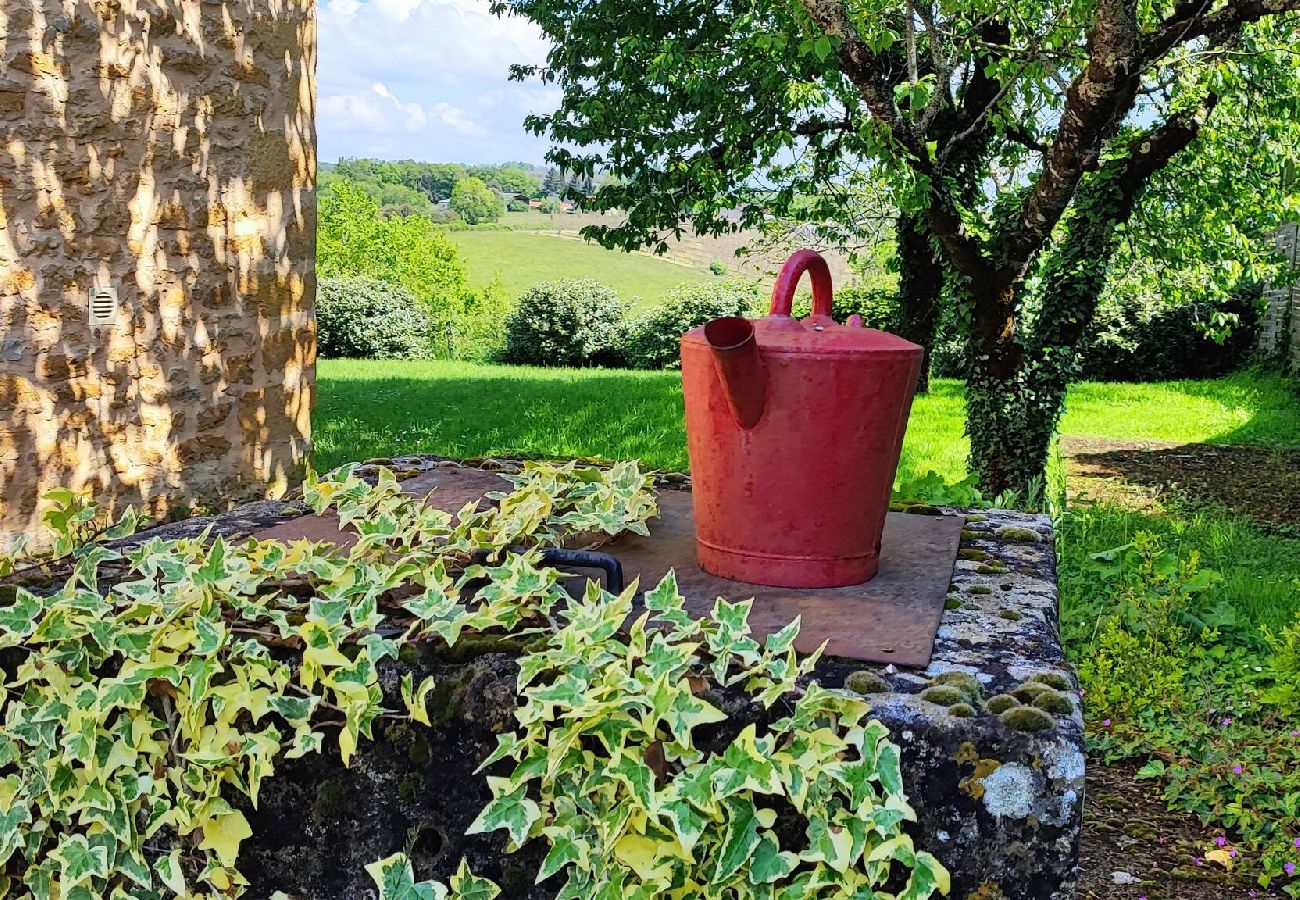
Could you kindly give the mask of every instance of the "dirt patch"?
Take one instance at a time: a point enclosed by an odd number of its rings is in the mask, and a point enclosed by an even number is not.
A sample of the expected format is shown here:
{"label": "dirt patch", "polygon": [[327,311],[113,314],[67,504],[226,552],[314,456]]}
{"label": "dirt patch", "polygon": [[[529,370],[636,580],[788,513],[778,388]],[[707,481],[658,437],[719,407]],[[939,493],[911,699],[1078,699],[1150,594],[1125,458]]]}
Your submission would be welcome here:
{"label": "dirt patch", "polygon": [[1300,449],[1290,449],[1126,441],[1065,436],[1061,441],[1071,496],[1117,502],[1140,509],[1155,509],[1171,497],[1192,508],[1224,510],[1250,518],[1281,532],[1300,533]]}
{"label": "dirt patch", "polygon": [[1280,893],[1261,888],[1246,871],[1228,872],[1216,864],[1204,861],[1203,854],[1214,847],[1215,832],[1190,815],[1168,811],[1155,782],[1136,780],[1134,767],[1121,765],[1107,767],[1097,759],[1088,760],[1087,789],[1080,863],[1081,876],[1078,895],[1083,900],[1210,900],[1254,896],[1261,898],[1282,897]]}

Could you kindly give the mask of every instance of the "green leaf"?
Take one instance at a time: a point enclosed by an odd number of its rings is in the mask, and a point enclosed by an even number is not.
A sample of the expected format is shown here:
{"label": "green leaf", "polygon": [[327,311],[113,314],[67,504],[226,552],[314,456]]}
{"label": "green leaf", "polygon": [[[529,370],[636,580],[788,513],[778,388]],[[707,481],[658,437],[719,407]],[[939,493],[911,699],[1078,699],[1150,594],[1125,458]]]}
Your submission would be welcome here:
{"label": "green leaf", "polygon": [[541,812],[536,803],[526,796],[527,785],[521,785],[513,790],[508,790],[510,783],[508,779],[488,776],[487,780],[494,797],[466,831],[470,834],[481,833],[502,829],[506,830],[515,846],[522,846],[533,824],[540,818]]}
{"label": "green leaf", "polygon": [[753,855],[760,843],[759,831],[760,823],[758,812],[752,802],[744,798],[728,797],[723,803],[726,819],[723,838],[718,850],[712,879],[714,883],[721,884],[731,879]]}
{"label": "green leaf", "polygon": [[493,900],[500,892],[499,888],[489,880],[475,876],[471,872],[466,861],[463,857],[456,872],[450,879],[450,887],[454,896],[460,900]]}

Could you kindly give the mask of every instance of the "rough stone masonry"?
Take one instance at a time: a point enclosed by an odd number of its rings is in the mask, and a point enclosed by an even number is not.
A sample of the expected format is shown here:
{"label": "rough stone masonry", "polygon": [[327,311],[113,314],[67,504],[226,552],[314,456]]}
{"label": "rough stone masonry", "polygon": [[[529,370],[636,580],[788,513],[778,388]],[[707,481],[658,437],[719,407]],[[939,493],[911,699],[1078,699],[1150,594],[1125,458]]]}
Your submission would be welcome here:
{"label": "rough stone masonry", "polygon": [[[214,506],[282,490],[299,476],[309,449],[314,365],[314,2],[308,0],[8,0],[0,8],[0,547],[35,524],[38,498],[55,485],[88,489],[111,508],[133,503],[158,516],[171,505]],[[92,326],[88,317],[88,294],[93,286],[116,288],[119,300],[110,325]]]}
{"label": "rough stone masonry", "polygon": [[[1076,680],[1059,644],[1055,561],[1051,527],[1046,517],[1005,511],[968,510],[959,554],[931,663],[921,672],[826,658],[815,673],[825,685],[860,691],[902,748],[905,785],[918,816],[913,836],[951,870],[953,900],[1066,900],[1074,896],[1084,795],[1085,758],[1081,709]],[[496,745],[495,734],[514,727],[518,642],[487,638],[461,641],[452,651],[421,646],[382,672],[387,706],[400,709],[398,682],[403,672],[436,678],[430,709],[434,728],[399,723],[377,730],[376,740],[363,742],[350,768],[343,768],[335,749],[281,764],[263,787],[258,809],[247,811],[255,833],[241,853],[239,864],[259,898],[281,889],[292,897],[325,900],[365,897],[372,886],[363,866],[408,846],[419,877],[448,877],[464,856],[476,872],[502,884],[505,897],[535,900],[554,897],[561,881],[533,882],[543,851],[538,841],[509,856],[499,835],[466,836],[464,831],[491,797],[477,765]],[[301,503],[255,503],[221,516],[176,523],[133,538],[196,536],[206,528],[227,537],[246,536],[306,512]],[[720,693],[710,699],[730,716],[714,736],[719,751],[734,731],[766,714],[743,697]],[[382,460],[405,479],[433,466],[458,464],[430,456]],[[664,489],[689,487],[688,477],[661,476]],[[515,462],[487,459],[484,469],[512,470]],[[911,506],[907,511],[924,516],[941,512],[933,507]]]}

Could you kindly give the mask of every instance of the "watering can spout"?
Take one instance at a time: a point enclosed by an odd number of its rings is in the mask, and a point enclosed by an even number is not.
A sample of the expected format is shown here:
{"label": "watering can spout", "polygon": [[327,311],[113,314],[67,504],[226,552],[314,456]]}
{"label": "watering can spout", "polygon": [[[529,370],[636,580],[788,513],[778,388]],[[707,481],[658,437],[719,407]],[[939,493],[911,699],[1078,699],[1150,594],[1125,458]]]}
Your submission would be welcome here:
{"label": "watering can spout", "polygon": [[711,350],[719,377],[726,394],[731,413],[738,424],[745,429],[753,428],[761,419],[766,405],[767,377],[758,346],[753,322],[743,317],[721,317],[708,322],[704,327],[704,336]]}

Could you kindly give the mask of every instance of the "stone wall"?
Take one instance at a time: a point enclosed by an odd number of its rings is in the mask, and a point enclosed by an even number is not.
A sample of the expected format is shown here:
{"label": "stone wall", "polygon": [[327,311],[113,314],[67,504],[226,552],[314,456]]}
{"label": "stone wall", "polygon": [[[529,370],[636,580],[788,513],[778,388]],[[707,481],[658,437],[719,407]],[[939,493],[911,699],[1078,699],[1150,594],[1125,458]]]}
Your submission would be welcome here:
{"label": "stone wall", "polygon": [[[1269,286],[1265,291],[1266,310],[1260,322],[1259,337],[1259,349],[1266,358],[1279,361],[1292,371],[1300,371],[1300,285],[1292,283]],[[1300,258],[1300,227],[1294,224],[1280,230],[1276,237],[1278,247],[1294,265]]]}
{"label": "stone wall", "polygon": [[[299,477],[309,452],[314,378],[315,137],[314,130],[315,13],[313,0],[7,0],[0,9],[0,547],[35,524],[39,496],[56,485],[85,488],[112,508],[132,503],[158,516],[181,507],[224,507],[234,500],[281,492]],[[120,300],[112,325],[90,326],[87,294],[94,284],[116,287]]]}

